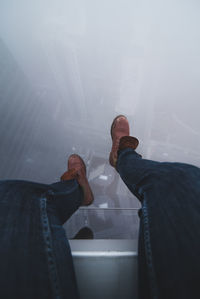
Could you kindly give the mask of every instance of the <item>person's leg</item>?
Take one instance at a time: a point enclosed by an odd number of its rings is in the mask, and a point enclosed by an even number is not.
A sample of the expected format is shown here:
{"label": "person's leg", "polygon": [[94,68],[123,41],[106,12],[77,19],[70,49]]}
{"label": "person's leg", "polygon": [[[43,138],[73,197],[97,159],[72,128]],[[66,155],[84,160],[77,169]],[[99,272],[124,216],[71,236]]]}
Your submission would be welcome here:
{"label": "person's leg", "polygon": [[42,227],[43,239],[47,262],[48,262],[48,271],[52,289],[56,298],[67,298],[78,299],[79,297],[70,247],[63,225],[82,204],[84,199],[83,191],[78,183],[74,178],[70,180],[56,183],[49,185],[47,191],[41,199],[41,209],[40,209],[42,221]]}
{"label": "person's leg", "polygon": [[86,167],[84,162],[79,155],[71,155],[68,160],[68,171],[61,176],[61,182],[53,184],[51,184],[43,199],[43,205],[46,203],[47,210],[42,210],[43,216],[43,233],[45,245],[47,249],[47,256],[52,285],[54,288],[55,292],[59,290],[62,295],[62,298],[69,298],[73,299],[78,298],[78,294],[70,247],[64,230],[62,224],[68,220],[74,212],[78,209],[80,205],[88,205],[92,203],[93,199],[93,195],[86,176]]}
{"label": "person's leg", "polygon": [[[196,295],[199,291],[200,263],[199,253],[200,247],[200,233],[199,229],[200,223],[200,169],[194,166],[180,163],[161,163],[143,159],[135,151],[135,143],[133,138],[128,136],[127,128],[120,137],[116,151],[117,155],[116,163],[113,165],[116,169],[125,183],[132,193],[138,197],[142,204],[140,224],[139,251],[139,290],[141,299],[158,298],[166,299],[185,298],[197,298]],[[114,126],[118,129],[120,122]],[[111,151],[111,158],[114,153]]]}
{"label": "person's leg", "polygon": [[24,181],[0,181],[0,266],[0,298],[26,298],[35,299],[35,298],[44,299],[55,298],[52,289],[49,277],[48,267],[42,231],[42,221],[40,205],[43,195],[48,189],[48,185],[41,184]]}
{"label": "person's leg", "polygon": [[[158,298],[163,298],[158,296],[158,291],[156,278],[152,256],[152,251],[150,239],[149,234],[149,219],[145,212],[145,206],[143,205],[145,194],[145,192],[152,189],[149,193],[153,192],[153,180],[155,180],[156,173],[157,163],[153,161],[143,160],[140,155],[136,153],[133,149],[129,148],[125,148],[118,152],[118,158],[116,166],[116,169],[127,186],[132,193],[139,199],[142,204],[141,214],[140,219],[140,225],[138,251],[138,268],[139,294],[139,298],[143,299]],[[151,208],[154,210],[156,208]]]}
{"label": "person's leg", "polygon": [[[117,170],[127,186],[138,198],[142,204],[142,210],[140,224],[142,228],[140,232],[139,255],[139,273],[141,298],[143,298],[144,288],[146,282],[145,290],[150,288],[152,298],[196,298],[195,294],[199,293],[200,261],[199,255],[200,247],[200,234],[199,230],[200,222],[200,169],[191,165],[176,163],[162,163],[141,159],[134,150],[127,148],[118,153]],[[148,270],[148,280],[146,279],[145,268]]]}
{"label": "person's leg", "polygon": [[[0,248],[0,298],[20,298],[39,299],[68,298],[75,299],[79,298],[74,271],[70,248],[62,225],[78,208],[81,204],[88,204],[91,198],[91,194],[86,187],[85,192],[79,184],[78,180],[73,178],[72,175],[85,182],[84,173],[77,176],[77,169],[70,170],[64,174],[65,181],[49,185],[35,183],[24,181],[1,181],[0,184]],[[89,193],[89,201],[87,196]]]}

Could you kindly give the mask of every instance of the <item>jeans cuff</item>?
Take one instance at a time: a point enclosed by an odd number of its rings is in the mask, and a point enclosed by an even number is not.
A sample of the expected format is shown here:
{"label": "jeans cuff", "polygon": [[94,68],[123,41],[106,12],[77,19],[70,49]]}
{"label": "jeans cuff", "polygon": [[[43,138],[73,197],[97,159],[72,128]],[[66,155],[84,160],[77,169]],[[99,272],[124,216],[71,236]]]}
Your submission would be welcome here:
{"label": "jeans cuff", "polygon": [[126,148],[122,150],[118,150],[118,157],[116,165],[116,169],[119,173],[118,168],[118,166],[121,161],[123,158],[125,156],[130,153],[132,153],[133,157],[134,155],[136,159],[141,159],[142,157],[141,155],[137,153],[134,149],[130,148]]}

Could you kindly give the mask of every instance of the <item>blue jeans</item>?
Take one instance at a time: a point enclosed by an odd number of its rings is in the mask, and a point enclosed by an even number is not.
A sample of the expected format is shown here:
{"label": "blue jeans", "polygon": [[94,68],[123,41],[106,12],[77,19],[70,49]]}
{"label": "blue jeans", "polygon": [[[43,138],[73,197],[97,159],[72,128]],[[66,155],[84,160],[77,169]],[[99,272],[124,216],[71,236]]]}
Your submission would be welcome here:
{"label": "blue jeans", "polygon": [[132,193],[135,194],[142,204],[140,222],[139,245],[139,298],[144,299],[194,299],[200,297],[200,169],[191,165],[180,163],[162,163],[143,159],[133,150],[128,148],[118,153],[117,170],[125,183]]}
{"label": "blue jeans", "polygon": [[83,199],[83,194],[81,189],[75,180],[65,182],[61,182],[50,185],[41,184],[24,181],[1,181],[0,184],[0,298],[7,299],[79,299],[70,248],[62,225],[79,207]]}
{"label": "blue jeans", "polygon": [[[139,294],[141,299],[190,299],[199,298],[200,254],[200,169],[194,166],[180,163],[161,163],[143,159],[133,150],[128,148],[119,153],[117,164],[117,170],[130,191],[142,202],[142,211],[140,221],[139,246]],[[22,181],[0,181],[0,298],[7,299],[36,299],[75,299],[79,298],[70,249],[62,224],[78,209],[83,199],[83,194],[81,188],[75,180],[48,185]]]}

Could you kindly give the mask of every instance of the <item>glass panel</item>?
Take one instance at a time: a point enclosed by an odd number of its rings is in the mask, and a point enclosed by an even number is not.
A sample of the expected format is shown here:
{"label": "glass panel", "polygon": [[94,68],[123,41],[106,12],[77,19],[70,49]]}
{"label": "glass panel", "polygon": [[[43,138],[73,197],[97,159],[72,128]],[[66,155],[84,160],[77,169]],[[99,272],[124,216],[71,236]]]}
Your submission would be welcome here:
{"label": "glass panel", "polygon": [[89,228],[92,231],[94,239],[137,239],[138,237],[139,224],[138,209],[134,209],[106,208],[107,209],[99,208],[80,208],[69,220],[64,226],[66,232],[69,239],[73,239],[80,230],[85,227]]}

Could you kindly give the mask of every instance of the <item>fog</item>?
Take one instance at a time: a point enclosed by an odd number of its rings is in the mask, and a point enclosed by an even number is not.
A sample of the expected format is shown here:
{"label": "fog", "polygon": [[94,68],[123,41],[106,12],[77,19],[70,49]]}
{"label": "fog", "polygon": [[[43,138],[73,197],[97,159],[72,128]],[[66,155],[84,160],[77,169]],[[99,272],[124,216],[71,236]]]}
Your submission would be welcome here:
{"label": "fog", "polygon": [[138,150],[145,158],[161,161],[178,161],[200,165],[200,119],[199,115],[200,99],[200,2],[196,0],[164,0],[67,0],[48,1],[44,0],[0,0],[0,131],[0,179],[23,179],[45,183],[55,182],[66,169],[68,155],[75,152],[83,157],[87,165],[89,179],[95,195],[95,207],[139,207],[138,203],[108,163],[108,157],[111,146],[110,127],[113,118],[118,114],[125,114],[130,122],[132,134],[140,140]]}

